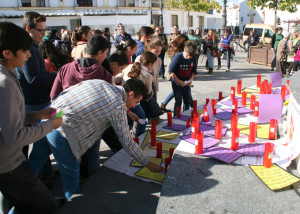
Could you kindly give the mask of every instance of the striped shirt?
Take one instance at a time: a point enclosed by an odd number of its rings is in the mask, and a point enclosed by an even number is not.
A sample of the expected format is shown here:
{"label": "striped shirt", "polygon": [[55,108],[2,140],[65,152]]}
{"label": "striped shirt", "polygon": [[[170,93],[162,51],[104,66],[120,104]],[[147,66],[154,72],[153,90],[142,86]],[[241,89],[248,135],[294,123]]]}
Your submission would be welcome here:
{"label": "striped shirt", "polygon": [[63,124],[58,130],[68,141],[74,156],[78,159],[98,140],[100,139],[104,131],[111,126],[113,127],[125,151],[129,153],[134,159],[145,166],[148,164],[149,160],[137,144],[133,140],[129,130],[127,119],[127,109],[125,104],[126,98],[126,93],[123,87],[114,86],[103,80],[86,80],[71,87],[62,92],[52,103],[51,107],[56,108],[58,111],[63,110]]}

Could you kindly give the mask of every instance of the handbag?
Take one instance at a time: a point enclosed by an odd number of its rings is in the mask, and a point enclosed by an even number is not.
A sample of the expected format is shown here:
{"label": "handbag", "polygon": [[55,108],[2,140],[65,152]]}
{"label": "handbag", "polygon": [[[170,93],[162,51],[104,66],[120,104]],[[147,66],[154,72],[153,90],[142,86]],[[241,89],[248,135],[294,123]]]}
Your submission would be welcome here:
{"label": "handbag", "polygon": [[212,52],[212,56],[215,57],[220,57],[222,54],[221,50],[220,50],[217,48],[213,48]]}

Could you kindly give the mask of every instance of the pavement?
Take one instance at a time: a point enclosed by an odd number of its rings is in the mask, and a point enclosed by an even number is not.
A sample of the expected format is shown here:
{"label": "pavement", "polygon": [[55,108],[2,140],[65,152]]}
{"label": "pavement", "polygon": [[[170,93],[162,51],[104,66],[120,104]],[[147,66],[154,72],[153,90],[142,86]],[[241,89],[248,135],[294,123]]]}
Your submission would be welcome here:
{"label": "pavement", "polygon": [[[156,210],[162,186],[157,184],[145,182],[125,175],[102,166],[105,161],[110,158],[113,154],[103,141],[101,141],[100,156],[101,165],[98,171],[88,179],[85,183],[81,184],[79,191],[63,206],[60,199],[59,209],[59,213],[66,214],[70,213],[75,214],[87,213],[91,214],[96,213],[156,213]],[[206,57],[200,56],[197,70],[198,72],[193,82],[192,94],[193,98],[198,100],[198,104],[204,103],[206,98],[214,99],[218,99],[219,90],[223,92],[223,96],[228,96],[230,91],[230,86],[237,86],[237,79],[242,79],[242,88],[256,84],[256,80],[257,74],[261,74],[263,79],[269,79],[270,67],[259,65],[249,64],[246,58],[247,54],[242,51],[237,51],[236,55],[231,63],[231,72],[225,72],[226,68],[226,60],[222,60],[222,68],[214,71],[212,75],[208,75],[204,66]],[[170,82],[165,79],[159,79],[158,104],[160,105],[172,90]],[[59,177],[54,179],[46,181],[46,185],[50,188],[57,197],[63,198],[61,179]],[[173,110],[174,106],[174,99],[167,105],[167,109]],[[161,120],[166,120],[167,114],[161,115]],[[215,58],[215,69],[217,66],[217,61]],[[54,165],[56,161],[52,160]]]}

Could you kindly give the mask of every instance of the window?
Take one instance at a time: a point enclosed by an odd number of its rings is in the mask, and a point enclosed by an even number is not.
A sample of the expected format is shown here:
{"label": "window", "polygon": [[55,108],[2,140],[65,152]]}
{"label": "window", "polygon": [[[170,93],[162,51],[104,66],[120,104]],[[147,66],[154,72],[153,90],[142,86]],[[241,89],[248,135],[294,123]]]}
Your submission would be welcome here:
{"label": "window", "polygon": [[267,38],[271,38],[273,35],[273,31],[269,29],[265,29],[265,37]]}
{"label": "window", "polygon": [[119,2],[118,6],[121,7],[125,7],[126,5],[126,1],[124,0],[119,0],[118,4]]}
{"label": "window", "polygon": [[22,7],[31,7],[31,0],[22,0]]}
{"label": "window", "polygon": [[154,26],[159,26],[159,20],[160,16],[156,14],[153,14],[152,17],[152,22]]}
{"label": "window", "polygon": [[45,0],[36,0],[36,6],[39,7],[45,7]]}
{"label": "window", "polygon": [[254,29],[252,28],[245,28],[244,33],[245,36],[249,36],[250,35],[250,31]]}
{"label": "window", "polygon": [[160,7],[161,5],[160,4],[160,0],[152,0],[152,7]]}
{"label": "window", "polygon": [[199,16],[199,28],[202,29],[204,28],[204,17],[203,16]]}
{"label": "window", "polygon": [[193,27],[193,16],[188,16],[188,27]]}
{"label": "window", "polygon": [[254,32],[257,36],[262,37],[263,29],[264,28],[254,28]]}
{"label": "window", "polygon": [[92,4],[92,0],[77,0],[78,7],[79,6],[94,6]]}
{"label": "window", "polygon": [[178,25],[178,15],[171,15],[171,27],[175,26],[173,25]]}
{"label": "window", "polygon": [[135,0],[128,0],[128,5],[126,6],[131,7],[135,7]]}

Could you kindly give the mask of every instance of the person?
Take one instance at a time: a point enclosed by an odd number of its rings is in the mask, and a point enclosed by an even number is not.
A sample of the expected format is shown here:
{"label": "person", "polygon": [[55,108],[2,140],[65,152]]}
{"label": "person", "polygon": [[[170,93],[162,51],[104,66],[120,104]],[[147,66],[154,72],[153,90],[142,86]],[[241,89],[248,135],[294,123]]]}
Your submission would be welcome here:
{"label": "person", "polygon": [[271,71],[274,71],[275,66],[276,68],[277,59],[276,61],[277,54],[278,44],[283,38],[282,31],[283,33],[283,28],[279,27],[278,27],[277,31],[274,35],[273,33],[272,40],[272,45],[273,55],[273,59],[271,65]]}
{"label": "person", "polygon": [[[110,35],[111,37],[110,33],[110,29],[107,27],[105,27],[103,33],[103,35],[111,44],[110,39]],[[111,51],[111,47],[110,47],[108,52],[107,55],[109,58]]]}
{"label": "person", "polygon": [[213,54],[213,49],[217,47],[217,41],[215,33],[216,32],[212,29],[210,29],[205,39],[206,43],[205,48],[206,50],[208,70],[208,74],[213,74],[214,64],[214,58],[212,52]]}
{"label": "person", "polygon": [[92,31],[90,27],[88,26],[80,26],[78,30],[79,31],[74,31],[72,35],[73,46],[74,46],[72,50],[71,55],[74,59],[77,59],[84,56],[87,42],[90,38],[92,35]]}
{"label": "person", "polygon": [[191,85],[197,70],[197,59],[195,55],[196,51],[196,45],[192,43],[187,43],[184,48],[184,51],[179,53],[174,56],[172,60],[170,65],[169,72],[171,76],[172,87],[174,94],[175,100],[174,111],[174,115],[177,115],[177,107],[181,107],[182,103],[182,98],[184,102],[185,110],[188,110],[191,104]]}
{"label": "person", "polygon": [[130,39],[131,39],[131,35],[127,33],[126,34],[125,27],[122,25],[120,25],[119,29],[119,33],[116,37],[115,42],[114,44],[116,48],[117,48],[123,44],[125,42]]}
{"label": "person", "polygon": [[52,42],[48,40],[41,41],[43,42],[39,44],[39,50],[41,54],[44,59],[46,68],[46,71],[52,73],[57,74],[58,70],[64,65],[68,63],[73,61],[73,58],[68,55],[63,53],[56,48],[54,46]]}
{"label": "person", "polygon": [[298,34],[298,41],[296,45],[295,44],[294,53],[295,53],[294,62],[293,71],[295,72],[299,71],[297,70],[300,69],[300,34]]}
{"label": "person", "polygon": [[187,35],[189,39],[188,42],[194,43],[196,45],[197,49],[196,54],[197,60],[198,60],[200,53],[201,41],[197,35],[196,37],[195,31],[192,29],[191,28],[188,32],[188,35]]}
{"label": "person", "polygon": [[71,53],[72,49],[71,44],[70,37],[67,31],[65,31],[62,35],[61,40],[60,40],[58,45],[57,48],[61,51],[70,56],[71,56]]}
{"label": "person", "polygon": [[174,25],[173,27],[173,31],[168,38],[168,44],[170,45],[172,41],[176,39],[176,38],[180,33],[179,34],[179,29],[178,25]]}
{"label": "person", "polygon": [[[46,70],[45,62],[38,49],[38,45],[42,42],[45,34],[46,28],[46,17],[36,12],[26,12],[23,19],[23,27],[31,37],[34,42],[33,46],[30,48],[30,52],[31,56],[25,64],[23,68],[19,67],[16,70],[21,87],[24,95],[25,101],[25,112],[35,111],[39,111],[50,105],[50,92],[56,75],[48,72]],[[52,177],[55,173],[52,171],[50,159],[49,158],[47,163],[39,176],[42,178]],[[24,153],[28,156],[28,147],[24,147]],[[38,141],[43,141],[47,139],[44,137]]]}
{"label": "person", "polygon": [[247,59],[249,59],[249,54],[250,46],[255,46],[257,45],[259,41],[259,37],[253,32],[255,31],[250,30],[249,35],[246,41],[244,43],[244,47],[246,42],[248,43],[248,48]]}
{"label": "person", "polygon": [[153,36],[154,32],[153,28],[152,28],[148,26],[143,26],[140,28],[139,35],[139,40],[135,40],[138,46],[137,51],[133,58],[134,62],[135,60],[135,58],[143,53],[145,48],[145,43],[151,40],[152,36]]}
{"label": "person", "polygon": [[[22,90],[18,81],[17,75],[15,72],[16,67],[23,67],[25,62],[31,57],[30,49],[34,41],[26,31],[12,23],[6,22],[0,22],[0,100],[1,98],[0,109],[1,114],[0,119],[0,190],[3,195],[14,207],[16,213],[28,213],[35,214],[44,213],[46,214],[55,213],[56,207],[56,201],[52,194],[28,166],[26,163],[26,158],[22,151],[23,146],[28,145],[39,140],[54,129],[57,129],[62,123],[62,118],[51,117],[52,112],[56,109],[51,108],[29,113],[25,111],[25,104]],[[40,119],[49,119],[41,123],[35,123]],[[25,126],[25,124],[35,124],[31,126]],[[44,157],[46,161],[48,157]]]}
{"label": "person", "polygon": [[56,98],[52,103],[51,107],[58,109],[64,112],[63,117],[64,121],[62,127],[56,130],[47,135],[48,143],[40,146],[38,156],[29,159],[29,166],[37,173],[45,161],[45,158],[52,152],[55,159],[62,177],[63,189],[66,198],[68,199],[78,190],[79,184],[79,159],[95,142],[100,141],[103,133],[108,127],[112,126],[121,142],[124,149],[129,154],[138,162],[147,167],[153,172],[163,172],[163,167],[150,162],[141,149],[133,140],[128,128],[126,112],[130,108],[134,108],[137,103],[147,94],[147,90],[143,82],[137,79],[128,80],[123,87],[115,86],[103,80],[96,79],[83,81],[67,89]]}
{"label": "person", "polygon": [[298,36],[299,34],[296,30],[292,35],[293,36],[289,39],[293,42],[292,43],[293,46],[294,48],[299,40]]}
{"label": "person", "polygon": [[62,39],[58,37],[58,31],[56,29],[52,29],[50,33],[49,40],[54,44],[57,42],[55,41]]}
{"label": "person", "polygon": [[[116,76],[116,82],[123,82],[123,83],[129,79],[136,78],[142,81],[146,85],[147,89],[147,94],[146,99],[151,99],[153,95],[152,80],[152,75],[148,72],[153,69],[154,64],[157,59],[157,57],[152,52],[146,51],[141,56],[139,60],[141,62],[136,62],[130,65],[123,70],[120,74]],[[146,115],[145,112],[140,104],[138,104],[133,108],[129,110],[134,113],[141,119],[146,119]],[[135,136],[137,137],[144,133],[146,128],[146,124],[142,124],[138,123],[137,126]],[[133,120],[129,119],[129,126],[133,128]]]}
{"label": "person", "polygon": [[164,63],[165,53],[168,48],[168,44],[166,36],[163,32],[162,34],[162,28],[158,26],[155,29],[155,35],[158,36],[161,41],[163,45],[163,48],[160,55],[158,56],[161,60],[162,62],[159,73],[162,77],[164,80],[165,78],[165,67]]}
{"label": "person", "polygon": [[113,80],[112,78],[112,83],[115,84],[115,79],[114,77],[118,74],[122,72],[122,70],[126,68],[129,64],[129,60],[125,52],[121,51],[116,51],[110,55],[109,58],[107,58],[103,61],[101,65],[110,73],[112,74]]}
{"label": "person", "polygon": [[288,76],[292,75],[292,70],[294,66],[294,60],[295,54],[293,45],[293,41],[292,40],[288,40],[287,43],[287,51],[288,49],[287,58],[287,63],[288,69],[286,73],[287,77]]}
{"label": "person", "polygon": [[290,36],[288,32],[284,31],[282,34],[283,38],[278,44],[277,50],[276,63],[276,72],[281,72],[283,78],[286,73],[286,69],[287,53],[290,51],[287,48],[287,42]]}
{"label": "person", "polygon": [[124,51],[126,54],[128,58],[129,62],[129,64],[132,64],[133,63],[132,58],[135,53],[136,53],[137,49],[137,44],[135,40],[131,39],[127,40],[126,42],[119,46],[117,50],[120,51]]}
{"label": "person", "polygon": [[[188,38],[186,35],[182,34],[181,34],[177,36],[175,40],[172,41],[166,53],[166,57],[167,65],[166,70],[169,71],[165,74],[168,75],[165,77],[169,80],[170,80],[169,69],[170,64],[174,56],[178,53],[183,51],[186,44],[187,44]],[[174,94],[172,90],[161,105],[161,107],[162,111],[167,112],[171,110],[166,109],[167,104],[174,98]]]}
{"label": "person", "polygon": [[202,39],[202,37],[200,28],[198,28],[195,30],[195,34],[201,41]]}
{"label": "person", "polygon": [[[223,54],[226,50],[227,60],[227,67],[226,72],[230,72],[230,64],[232,49],[230,45],[231,42],[233,38],[233,34],[230,27],[226,26],[228,27],[225,27],[225,35],[223,37],[221,47],[221,51]],[[218,62],[219,66],[221,66],[221,58]]]}

